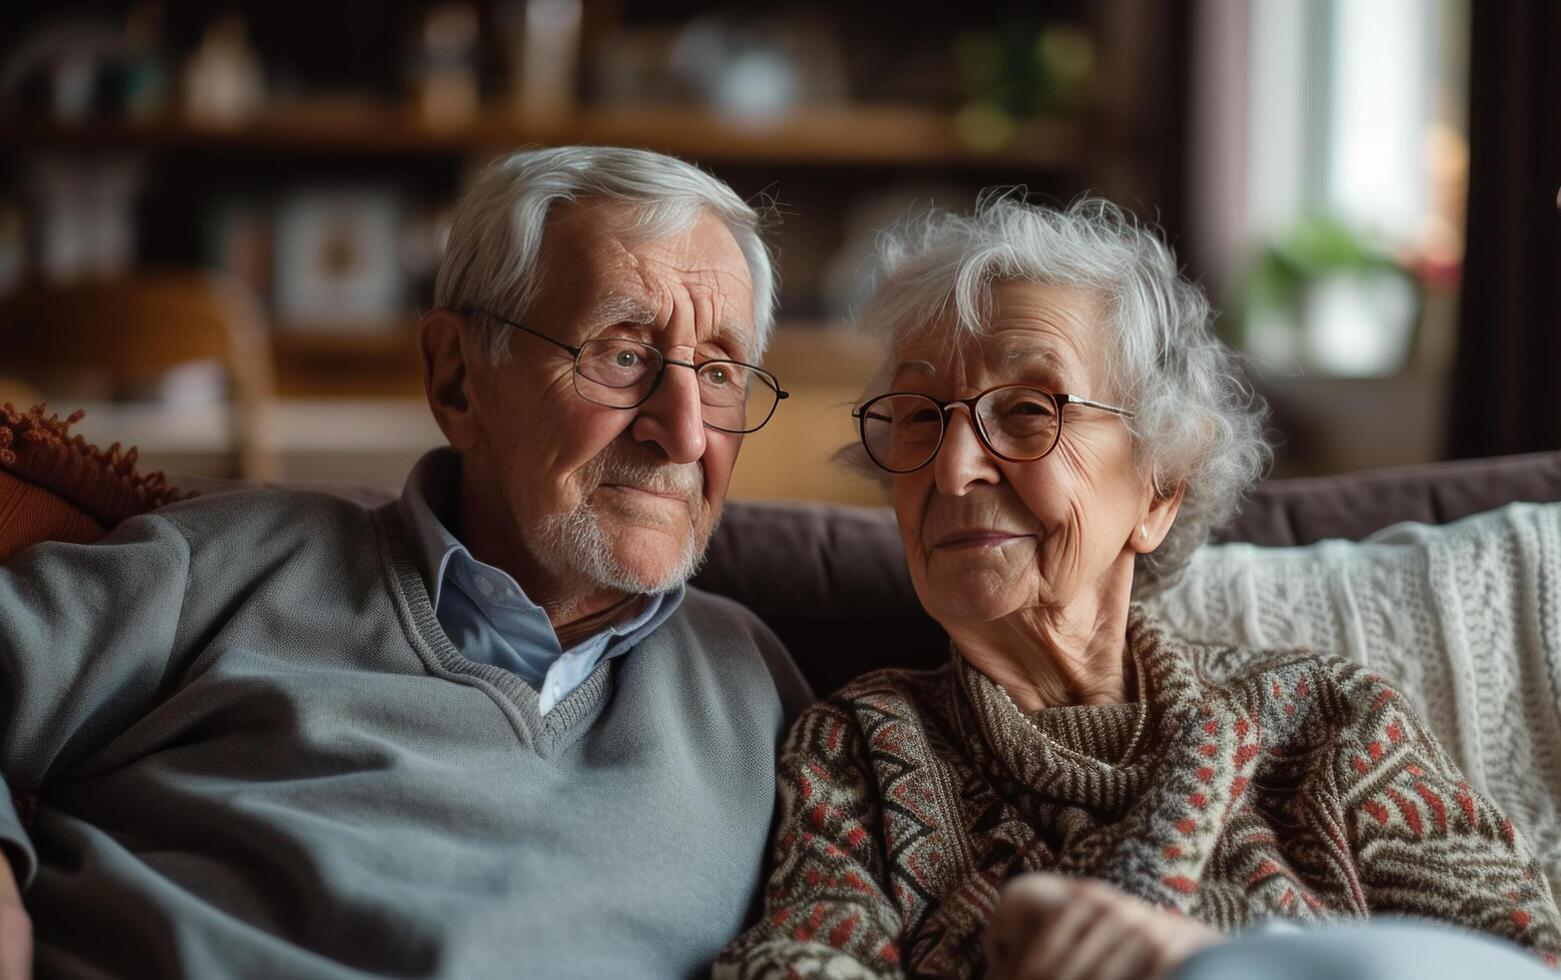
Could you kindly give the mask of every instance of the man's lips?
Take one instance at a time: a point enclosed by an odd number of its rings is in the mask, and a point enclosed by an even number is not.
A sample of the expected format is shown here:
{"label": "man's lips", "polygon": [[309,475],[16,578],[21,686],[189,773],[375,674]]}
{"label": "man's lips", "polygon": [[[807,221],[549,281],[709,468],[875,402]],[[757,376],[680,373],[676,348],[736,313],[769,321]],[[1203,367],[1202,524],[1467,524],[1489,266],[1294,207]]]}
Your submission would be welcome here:
{"label": "man's lips", "polygon": [[600,489],[614,490],[640,496],[664,500],[684,506],[688,506],[688,495],[680,493],[657,491],[635,486],[623,484],[601,484]]}
{"label": "man's lips", "polygon": [[934,549],[956,550],[996,546],[1009,541],[1034,536],[1029,534],[1023,534],[991,528],[968,528],[950,532],[939,539],[933,544]]}

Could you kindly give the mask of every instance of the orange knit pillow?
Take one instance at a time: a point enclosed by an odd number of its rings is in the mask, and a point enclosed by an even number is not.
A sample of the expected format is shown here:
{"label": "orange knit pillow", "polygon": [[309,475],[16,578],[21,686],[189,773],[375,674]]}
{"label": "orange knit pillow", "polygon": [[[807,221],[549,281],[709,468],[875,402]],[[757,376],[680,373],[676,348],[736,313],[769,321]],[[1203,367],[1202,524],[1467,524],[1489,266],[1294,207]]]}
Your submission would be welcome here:
{"label": "orange knit pillow", "polygon": [[6,561],[13,555],[34,543],[45,540],[85,543],[94,541],[107,534],[107,529],[52,492],[25,481],[4,470],[0,470],[0,562]]}
{"label": "orange knit pillow", "polygon": [[38,541],[57,540],[84,543],[98,539],[122,520],[186,496],[168,485],[161,471],[144,476],[136,472],[137,449],[122,453],[117,442],[103,452],[68,430],[85,415],[81,410],[62,420],[56,415],[46,415],[42,403],[22,414],[9,403],[0,408],[0,562]]}

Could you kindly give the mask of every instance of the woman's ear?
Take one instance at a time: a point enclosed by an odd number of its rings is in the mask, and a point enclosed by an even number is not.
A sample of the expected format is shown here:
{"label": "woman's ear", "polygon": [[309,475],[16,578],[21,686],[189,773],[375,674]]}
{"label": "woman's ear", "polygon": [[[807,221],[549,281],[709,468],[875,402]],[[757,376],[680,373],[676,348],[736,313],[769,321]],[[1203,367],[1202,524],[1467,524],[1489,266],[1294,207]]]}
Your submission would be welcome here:
{"label": "woman's ear", "polygon": [[472,407],[469,386],[472,377],[468,370],[467,321],[463,315],[448,309],[435,309],[424,314],[420,323],[419,340],[424,372],[425,394],[437,424],[453,448],[464,451],[476,441],[478,420]]}
{"label": "woman's ear", "polygon": [[1186,483],[1179,483],[1170,494],[1162,494],[1156,491],[1152,492],[1141,521],[1131,539],[1132,549],[1142,554],[1153,552],[1163,541],[1173,524],[1185,495]]}

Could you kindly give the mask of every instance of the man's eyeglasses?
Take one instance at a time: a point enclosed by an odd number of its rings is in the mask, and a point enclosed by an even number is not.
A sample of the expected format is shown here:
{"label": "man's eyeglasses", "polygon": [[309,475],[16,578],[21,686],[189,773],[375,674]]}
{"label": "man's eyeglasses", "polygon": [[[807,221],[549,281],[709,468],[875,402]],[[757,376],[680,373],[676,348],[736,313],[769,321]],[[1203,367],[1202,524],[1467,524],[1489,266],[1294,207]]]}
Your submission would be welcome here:
{"label": "man's eyeglasses", "polygon": [[970,398],[941,401],[921,393],[891,392],[870,399],[851,413],[858,420],[862,442],[874,464],[892,473],[901,474],[915,471],[933,461],[944,439],[949,416],[957,406],[970,412],[978,439],[990,454],[1009,463],[1037,460],[1049,454],[1060,441],[1065,408],[1070,405],[1087,406],[1131,419],[1133,412],[1067,394],[1057,394],[1027,385],[1010,384],[990,388]]}
{"label": "man's eyeglasses", "polygon": [[483,315],[563,349],[574,357],[573,381],[576,392],[590,403],[617,409],[633,409],[647,401],[656,390],[668,366],[685,367],[695,371],[705,426],[729,433],[750,433],[764,426],[772,416],[780,400],[790,397],[773,375],[759,367],[734,360],[712,359],[697,363],[669,358],[653,345],[629,339],[612,337],[589,340],[577,346],[564,343],[526,326],[484,310],[465,310],[466,315]]}

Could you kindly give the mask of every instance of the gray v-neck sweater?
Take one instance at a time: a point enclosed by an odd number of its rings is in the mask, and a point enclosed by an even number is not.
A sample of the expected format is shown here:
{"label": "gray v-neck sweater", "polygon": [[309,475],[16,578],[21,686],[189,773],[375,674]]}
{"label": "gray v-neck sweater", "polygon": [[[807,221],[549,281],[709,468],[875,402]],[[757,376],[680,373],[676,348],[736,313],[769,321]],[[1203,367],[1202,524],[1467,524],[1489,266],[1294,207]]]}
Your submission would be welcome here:
{"label": "gray v-neck sweater", "polygon": [[[39,976],[256,977],[672,977],[703,973],[716,952],[751,919],[772,812],[775,744],[808,692],[777,640],[753,615],[729,601],[692,590],[679,611],[628,655],[605,663],[544,718],[535,691],[510,672],[463,659],[442,632],[393,504],[372,511],[323,494],[257,490],[198,498],[122,524],[103,544],[36,546],[0,568],[0,776],[0,841],[18,873],[34,923]],[[32,798],[26,826],[8,797]]]}

